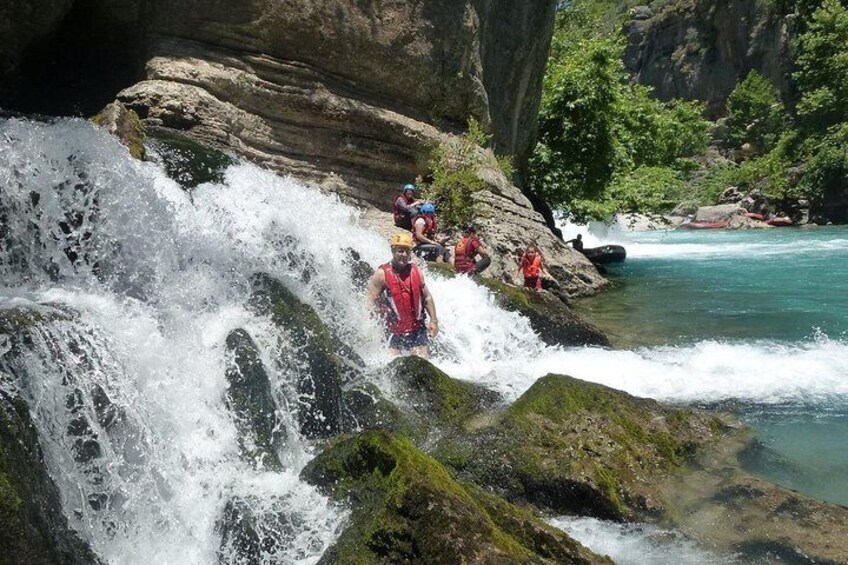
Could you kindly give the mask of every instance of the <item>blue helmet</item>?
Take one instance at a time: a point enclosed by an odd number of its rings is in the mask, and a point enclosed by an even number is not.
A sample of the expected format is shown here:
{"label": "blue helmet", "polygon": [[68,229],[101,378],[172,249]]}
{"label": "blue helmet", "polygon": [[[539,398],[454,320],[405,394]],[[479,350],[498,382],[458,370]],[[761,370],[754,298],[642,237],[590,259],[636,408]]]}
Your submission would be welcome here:
{"label": "blue helmet", "polygon": [[435,213],[436,209],[435,205],[429,202],[423,204],[420,208],[420,212],[423,214],[430,214]]}
{"label": "blue helmet", "polygon": [[414,192],[415,192],[416,188],[415,185],[411,184],[407,184],[403,186],[402,192],[405,192],[410,190]]}

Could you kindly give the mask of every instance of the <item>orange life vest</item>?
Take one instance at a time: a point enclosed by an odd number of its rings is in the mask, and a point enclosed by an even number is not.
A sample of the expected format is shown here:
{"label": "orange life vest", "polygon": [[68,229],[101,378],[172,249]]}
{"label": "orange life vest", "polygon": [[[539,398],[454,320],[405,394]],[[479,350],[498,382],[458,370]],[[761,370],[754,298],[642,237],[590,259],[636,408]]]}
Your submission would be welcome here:
{"label": "orange life vest", "polygon": [[542,259],[541,254],[537,253],[531,259],[525,251],[520,260],[520,267],[525,278],[529,278],[538,277],[540,273],[542,265]]}
{"label": "orange life vest", "polygon": [[424,314],[423,279],[416,265],[410,263],[408,273],[398,273],[392,266],[391,262],[380,266],[385,275],[387,302],[390,310],[385,317],[388,328],[391,333],[397,335],[405,335],[413,333],[423,326]]}
{"label": "orange life vest", "polygon": [[480,246],[479,239],[476,235],[472,235],[463,238],[456,244],[455,251],[454,266],[457,273],[469,273],[474,271],[476,262],[475,257],[477,250]]}

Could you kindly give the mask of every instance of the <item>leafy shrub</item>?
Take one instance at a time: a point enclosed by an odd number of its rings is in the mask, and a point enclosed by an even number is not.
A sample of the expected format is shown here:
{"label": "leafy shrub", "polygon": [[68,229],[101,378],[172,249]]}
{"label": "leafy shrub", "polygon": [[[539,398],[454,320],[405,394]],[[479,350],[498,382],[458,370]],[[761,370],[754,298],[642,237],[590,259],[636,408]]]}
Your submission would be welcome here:
{"label": "leafy shrub", "polygon": [[431,151],[429,165],[431,171],[432,181],[423,187],[423,196],[436,204],[441,222],[449,226],[463,226],[475,217],[472,194],[487,187],[486,182],[478,177],[478,172],[481,167],[499,168],[509,180],[513,173],[512,159],[504,156],[497,156],[490,150],[480,149],[489,144],[490,136],[486,134],[477,120],[470,118],[467,131],[462,136],[453,136],[446,141],[439,144]]}
{"label": "leafy shrub", "polygon": [[628,173],[615,178],[610,188],[610,195],[617,204],[617,211],[637,212],[642,211],[669,211],[686,196],[686,186],[679,172],[667,167],[642,166]]}
{"label": "leafy shrub", "polygon": [[764,77],[754,70],[732,91],[727,100],[727,121],[729,146],[738,148],[749,142],[761,153],[771,151],[786,126],[786,113],[776,88]]}
{"label": "leafy shrub", "polygon": [[848,46],[848,10],[837,0],[823,0],[821,7],[812,14],[807,31],[799,36],[794,46],[797,53],[795,60],[797,70],[793,76],[802,95],[797,107],[797,112],[805,127],[822,131],[835,124],[848,120]]}

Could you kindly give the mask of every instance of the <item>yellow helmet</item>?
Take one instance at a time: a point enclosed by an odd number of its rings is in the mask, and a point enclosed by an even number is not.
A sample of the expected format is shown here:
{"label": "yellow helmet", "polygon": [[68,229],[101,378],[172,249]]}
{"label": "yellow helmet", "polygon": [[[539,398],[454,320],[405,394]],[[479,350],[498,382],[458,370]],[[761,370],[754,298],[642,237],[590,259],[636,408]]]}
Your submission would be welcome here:
{"label": "yellow helmet", "polygon": [[403,233],[397,233],[391,236],[390,241],[390,245],[393,247],[397,246],[402,247],[413,248],[413,241],[411,233],[407,232]]}

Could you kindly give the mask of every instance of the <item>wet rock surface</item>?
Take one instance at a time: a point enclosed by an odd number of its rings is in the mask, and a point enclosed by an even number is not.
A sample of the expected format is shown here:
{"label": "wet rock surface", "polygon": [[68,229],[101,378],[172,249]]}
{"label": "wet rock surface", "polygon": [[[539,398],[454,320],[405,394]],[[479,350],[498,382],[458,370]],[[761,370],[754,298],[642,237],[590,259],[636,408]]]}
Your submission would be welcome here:
{"label": "wet rock surface", "polygon": [[464,479],[494,490],[509,499],[528,502],[556,513],[571,513],[615,520],[658,520],[667,516],[668,505],[655,483],[689,460],[698,451],[721,438],[725,425],[715,417],[707,414],[664,407],[652,400],[640,399],[606,387],[560,375],[548,375],[538,380],[527,392],[502,412],[490,418],[489,423],[464,437],[443,442],[434,451],[434,455]]}
{"label": "wet rock surface", "polygon": [[285,444],[287,434],[282,420],[278,415],[278,410],[267,374],[263,366],[254,342],[246,331],[240,329],[232,332],[227,336],[226,343],[228,355],[228,364],[226,372],[228,387],[225,393],[225,401],[239,431],[238,440],[242,456],[256,468],[277,471],[283,468],[278,454]]}
{"label": "wet rock surface", "polygon": [[348,527],[322,558],[321,563],[385,562],[458,563],[612,563],[607,558],[596,556],[563,533],[540,521],[531,514],[474,487],[466,487],[452,479],[441,465],[417,449],[407,440],[382,431],[372,431],[337,441],[303,469],[302,476],[338,500],[348,500],[354,507]]}
{"label": "wet rock surface", "polygon": [[327,438],[339,433],[342,423],[342,384],[348,378],[353,378],[355,371],[351,364],[358,362],[356,354],[326,326],[311,307],[297,299],[282,283],[265,274],[256,274],[252,280],[254,292],[252,307],[259,313],[269,315],[273,322],[286,330],[290,338],[289,346],[294,349],[284,353],[279,360],[281,366],[292,375],[298,397],[297,414],[301,433],[310,438]]}
{"label": "wet rock surface", "polygon": [[0,373],[0,524],[0,564],[93,564],[100,563],[87,544],[70,528],[62,510],[59,493],[48,472],[36,432],[26,402],[21,398],[5,392],[2,387],[4,377]]}

